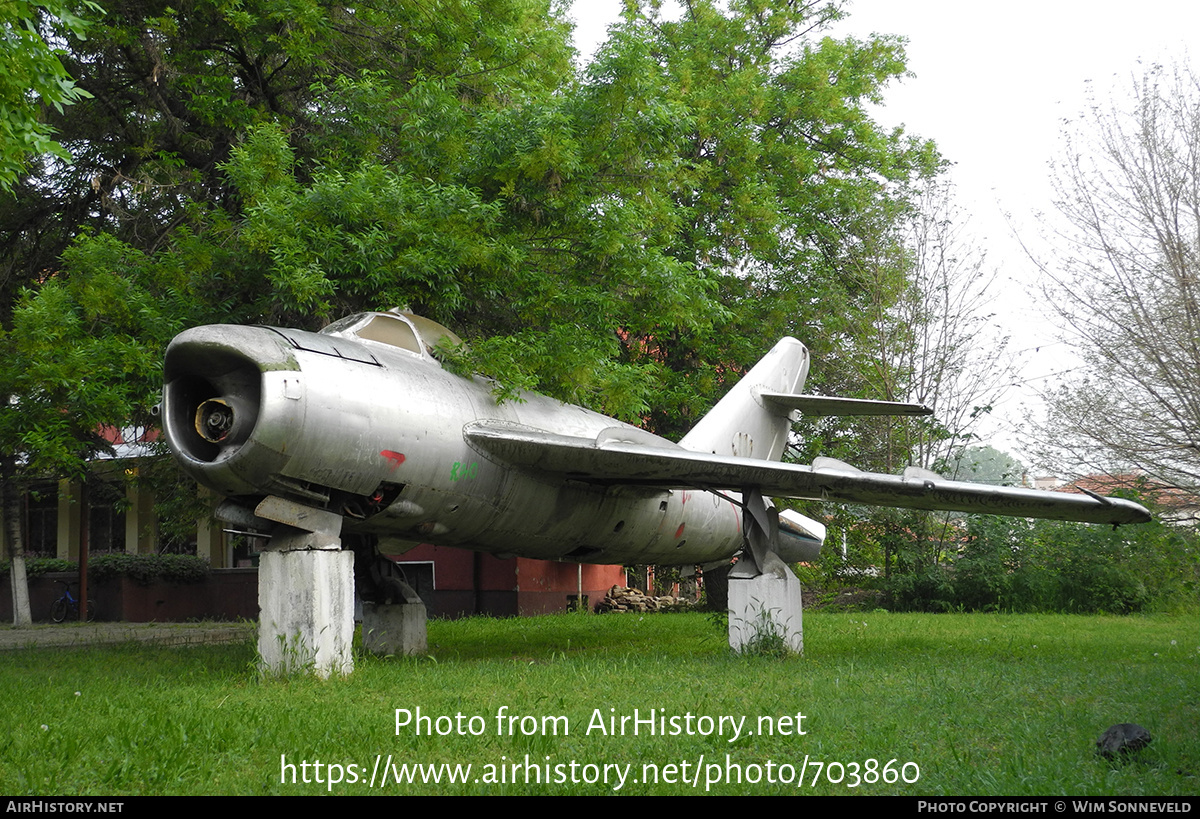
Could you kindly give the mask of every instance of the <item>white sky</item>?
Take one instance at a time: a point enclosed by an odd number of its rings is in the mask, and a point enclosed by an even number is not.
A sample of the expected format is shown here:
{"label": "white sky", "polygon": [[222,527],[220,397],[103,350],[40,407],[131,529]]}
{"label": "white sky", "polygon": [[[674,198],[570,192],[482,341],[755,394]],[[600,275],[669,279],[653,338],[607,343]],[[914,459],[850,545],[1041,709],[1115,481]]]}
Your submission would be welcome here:
{"label": "white sky", "polygon": [[[1072,366],[1064,346],[1052,343],[1055,331],[1030,294],[1037,275],[1012,234],[1015,227],[1025,242],[1036,245],[1044,215],[1053,211],[1047,166],[1060,148],[1064,122],[1085,109],[1090,95],[1102,102],[1151,62],[1188,61],[1187,41],[1200,36],[1200,3],[1195,0],[1142,0],[1136,3],[1089,0],[1008,0],[1002,4],[962,0],[854,0],[846,5],[850,16],[829,33],[863,39],[871,33],[897,34],[907,39],[908,66],[913,75],[890,88],[876,119],[884,126],[904,125],[909,133],[933,139],[953,166],[950,176],[957,187],[960,205],[970,214],[969,235],[987,254],[989,267],[999,268],[1003,294],[994,304],[998,319],[1012,336],[1014,349],[1028,349],[1021,379],[1027,384],[998,406],[981,433],[995,446],[1021,456],[1011,430],[1028,413],[1038,413],[1036,390],[1053,381],[1046,376]],[[576,45],[586,56],[604,39],[606,26],[618,18],[622,0],[575,0],[571,15],[577,20]]]}

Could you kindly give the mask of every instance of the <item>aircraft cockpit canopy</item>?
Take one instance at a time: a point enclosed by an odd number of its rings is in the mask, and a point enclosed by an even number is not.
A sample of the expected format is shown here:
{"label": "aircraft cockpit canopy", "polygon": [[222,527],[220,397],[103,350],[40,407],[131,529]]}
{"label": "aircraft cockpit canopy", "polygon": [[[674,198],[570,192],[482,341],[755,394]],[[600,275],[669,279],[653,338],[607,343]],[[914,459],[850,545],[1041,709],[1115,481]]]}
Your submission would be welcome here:
{"label": "aircraft cockpit canopy", "polygon": [[335,321],[318,332],[323,334],[346,338],[353,338],[383,343],[437,362],[440,349],[462,346],[463,342],[457,335],[439,323],[406,311],[394,309],[387,312],[375,312],[354,314]]}

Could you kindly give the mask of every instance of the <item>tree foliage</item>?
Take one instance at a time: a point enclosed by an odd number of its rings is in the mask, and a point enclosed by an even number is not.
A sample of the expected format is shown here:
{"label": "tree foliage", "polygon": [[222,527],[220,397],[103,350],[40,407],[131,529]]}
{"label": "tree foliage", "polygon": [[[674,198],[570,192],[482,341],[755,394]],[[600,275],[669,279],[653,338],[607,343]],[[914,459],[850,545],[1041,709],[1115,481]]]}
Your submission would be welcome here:
{"label": "tree foliage", "polygon": [[1068,224],[1058,237],[1056,254],[1039,265],[1048,282],[1047,298],[1085,365],[1071,380],[1047,396],[1049,411],[1042,434],[1048,461],[1084,472],[1128,472],[1131,466],[1160,484],[1200,493],[1200,395],[1195,376],[1200,370],[1200,79],[1191,68],[1152,66],[1134,80],[1129,97],[1094,106],[1068,133],[1065,157],[1057,166],[1058,209]]}
{"label": "tree foliage", "polygon": [[[0,7],[0,191],[8,192],[26,170],[28,161],[40,155],[49,155],[63,161],[70,161],[70,156],[59,142],[53,139],[54,130],[43,118],[43,108],[52,107],[62,114],[64,107],[87,97],[87,93],[76,86],[59,60],[59,55],[51,43],[70,37],[82,40],[89,25],[73,6],[61,0],[7,0]],[[86,11],[99,12],[99,6],[90,2],[83,2]]]}
{"label": "tree foliage", "polygon": [[[295,172],[304,180],[318,159],[337,165],[369,159],[420,158],[422,177],[436,178],[465,148],[456,118],[459,108],[501,108],[512,95],[539,94],[570,69],[565,29],[538,0],[442,3],[436,9],[418,4],[361,4],[349,7],[318,0],[253,0],[244,4],[205,0],[171,5],[153,0],[116,0],[84,43],[73,44],[63,63],[90,98],[75,105],[70,117],[50,119],[76,158],[70,166],[42,164],[18,191],[18,198],[0,214],[12,271],[25,280],[57,265],[58,257],[85,227],[112,235],[145,252],[169,251],[181,230],[208,237],[213,245],[226,247],[242,214],[243,200],[222,169],[235,147],[254,125],[272,124],[285,132],[300,161]],[[228,274],[255,277],[221,260]],[[441,133],[429,133],[431,120]]]}
{"label": "tree foliage", "polygon": [[33,474],[83,479],[88,459],[112,449],[100,432],[106,426],[148,425],[161,380],[161,350],[172,335],[184,327],[189,306],[195,303],[179,272],[144,263],[143,256],[107,236],[69,253],[68,258],[83,254],[97,264],[70,276],[50,276],[35,289],[24,289],[10,309],[12,325],[0,334],[0,488],[12,574],[15,623],[25,626],[31,620],[24,588],[25,576],[18,498],[21,480]]}
{"label": "tree foliage", "polygon": [[947,466],[946,474],[953,479],[997,485],[1014,486],[1021,485],[1026,472],[1025,466],[1009,454],[987,445],[968,447],[955,454]]}
{"label": "tree foliage", "polygon": [[[650,423],[664,433],[684,429],[705,409],[731,375],[757,358],[774,339],[786,333],[800,337],[814,352],[813,384],[858,395],[865,385],[839,366],[863,331],[876,294],[878,259],[897,252],[896,224],[909,210],[914,182],[937,171],[938,159],[930,144],[878,128],[866,112],[888,82],[903,74],[903,49],[897,38],[879,38],[866,42],[818,39],[820,28],[840,13],[831,3],[732,3],[726,16],[712,3],[691,3],[681,21],[664,20],[656,3],[633,7],[588,70],[587,87],[602,115],[600,144],[634,147],[626,152],[636,190],[621,195],[641,198],[663,215],[665,254],[709,282],[722,309],[708,325],[654,323],[634,338],[667,366],[661,378],[671,391],[657,402]],[[889,268],[893,290],[905,272],[895,264]]]}
{"label": "tree foliage", "polygon": [[[152,265],[180,268],[207,284],[209,313],[224,319],[316,327],[349,311],[404,305],[451,325],[472,343],[471,365],[498,377],[509,388],[533,388],[674,433],[683,432],[735,376],[784,333],[799,335],[831,363],[842,356],[876,302],[877,275],[863,272],[897,245],[893,227],[909,207],[914,183],[939,168],[932,145],[876,127],[865,109],[905,67],[899,40],[818,40],[820,29],[840,13],[835,4],[786,2],[690,3],[681,20],[666,20],[656,2],[633,3],[581,76],[572,67],[567,25],[544,0],[451,1],[438,7],[342,6],[316,0],[260,0],[232,5],[209,0],[168,7],[146,0],[119,1],[66,63],[92,97],[58,124],[77,158],[70,168],[43,166],[0,220],[15,278],[58,266],[67,246],[79,243],[73,265],[86,265],[88,244],[117,239]],[[849,374],[834,379],[865,391]]]}

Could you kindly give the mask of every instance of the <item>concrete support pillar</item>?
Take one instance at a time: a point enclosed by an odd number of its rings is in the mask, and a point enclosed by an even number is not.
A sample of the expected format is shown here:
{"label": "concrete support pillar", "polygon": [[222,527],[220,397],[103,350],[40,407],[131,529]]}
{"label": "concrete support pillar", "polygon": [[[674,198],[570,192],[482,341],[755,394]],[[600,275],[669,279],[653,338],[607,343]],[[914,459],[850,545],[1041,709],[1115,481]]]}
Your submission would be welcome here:
{"label": "concrete support pillar", "polygon": [[341,549],[340,537],[327,533],[315,533],[281,526],[272,537],[269,548],[262,553],[259,566],[259,592],[260,618],[258,647],[261,666],[265,673],[276,675],[312,672],[325,679],[332,674],[346,675],[353,670],[352,643],[354,628],[354,554]]}
{"label": "concrete support pillar", "polygon": [[730,573],[728,588],[729,623],[729,644],[736,652],[777,651],[803,652],[802,608],[800,583],[787,565],[776,554],[768,552],[762,560],[764,566],[760,573],[752,560],[741,560]]}
{"label": "concrete support pillar", "polygon": [[363,601],[363,646],[373,653],[383,655],[415,655],[427,653],[426,607],[417,594],[405,584],[400,584],[404,591],[404,602],[392,604],[379,604]]}

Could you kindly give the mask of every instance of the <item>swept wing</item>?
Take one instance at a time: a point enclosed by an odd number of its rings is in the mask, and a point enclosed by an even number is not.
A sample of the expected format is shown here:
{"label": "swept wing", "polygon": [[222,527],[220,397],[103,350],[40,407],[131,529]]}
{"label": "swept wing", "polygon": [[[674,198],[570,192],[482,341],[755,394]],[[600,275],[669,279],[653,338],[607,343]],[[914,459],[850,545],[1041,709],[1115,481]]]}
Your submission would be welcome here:
{"label": "swept wing", "polygon": [[789,464],[735,456],[690,451],[659,439],[651,441],[616,427],[592,439],[492,422],[478,422],[467,426],[463,433],[472,446],[494,460],[587,483],[744,491],[754,487],[769,496],[939,511],[953,511],[1110,524],[1149,522],[1150,514],[1139,504],[1123,499],[1016,488],[947,480],[929,471],[911,468],[899,476],[869,473],[833,459],[819,458],[811,465]]}

